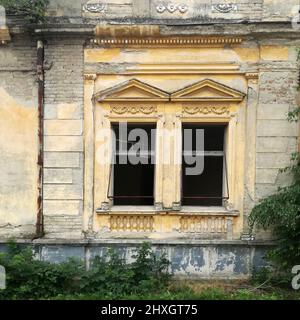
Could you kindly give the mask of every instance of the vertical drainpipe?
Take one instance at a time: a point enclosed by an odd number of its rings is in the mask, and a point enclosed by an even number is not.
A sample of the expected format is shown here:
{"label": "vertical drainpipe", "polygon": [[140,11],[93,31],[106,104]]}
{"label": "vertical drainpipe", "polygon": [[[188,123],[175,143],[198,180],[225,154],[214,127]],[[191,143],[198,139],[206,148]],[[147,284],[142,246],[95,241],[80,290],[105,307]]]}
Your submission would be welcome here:
{"label": "vertical drainpipe", "polygon": [[38,187],[37,210],[36,233],[34,238],[38,238],[43,237],[44,233],[43,216],[43,162],[44,140],[43,138],[44,134],[44,44],[42,40],[37,40],[37,70],[38,92],[38,163],[37,161],[38,169]]}

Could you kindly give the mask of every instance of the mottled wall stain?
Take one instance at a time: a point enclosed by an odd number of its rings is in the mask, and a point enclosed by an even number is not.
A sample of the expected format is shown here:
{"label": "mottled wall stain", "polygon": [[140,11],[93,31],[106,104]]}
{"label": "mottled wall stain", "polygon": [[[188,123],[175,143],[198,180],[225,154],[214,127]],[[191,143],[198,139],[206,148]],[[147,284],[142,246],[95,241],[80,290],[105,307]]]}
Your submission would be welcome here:
{"label": "mottled wall stain", "polygon": [[[271,247],[263,246],[218,245],[214,244],[206,245],[190,245],[187,243],[182,245],[167,244],[153,245],[153,249],[156,255],[160,255],[164,252],[170,263],[170,271],[177,278],[186,278],[207,279],[211,278],[228,279],[245,279],[249,277],[253,269],[258,269],[267,264],[264,259],[266,252]],[[106,243],[82,244],[69,242],[68,244],[35,244],[33,248],[36,258],[44,261],[48,261],[54,263],[60,263],[72,257],[83,260],[88,267],[93,258],[98,257],[104,258],[108,256],[108,251],[112,249],[129,264],[135,260],[135,256],[140,244],[110,243]],[[4,245],[0,245],[0,252],[6,251],[7,247]]]}
{"label": "mottled wall stain", "polygon": [[0,227],[7,224],[14,225],[34,225],[36,216],[37,186],[37,111],[34,105],[30,107],[22,105],[18,102],[6,91],[0,87],[0,168]]}

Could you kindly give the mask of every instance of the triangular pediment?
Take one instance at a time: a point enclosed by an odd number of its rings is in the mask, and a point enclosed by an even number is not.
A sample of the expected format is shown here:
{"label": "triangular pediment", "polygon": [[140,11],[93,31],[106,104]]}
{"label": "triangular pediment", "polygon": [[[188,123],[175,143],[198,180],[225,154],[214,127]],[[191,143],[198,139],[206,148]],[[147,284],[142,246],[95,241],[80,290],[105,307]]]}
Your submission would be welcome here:
{"label": "triangular pediment", "polygon": [[96,97],[99,102],[106,101],[169,101],[169,94],[155,87],[140,81],[136,79],[132,79],[115,86],[105,90],[101,91],[96,94]]}
{"label": "triangular pediment", "polygon": [[238,101],[242,101],[245,95],[245,94],[241,92],[219,83],[209,79],[206,79],[199,82],[193,84],[177,91],[171,94],[171,101]]}

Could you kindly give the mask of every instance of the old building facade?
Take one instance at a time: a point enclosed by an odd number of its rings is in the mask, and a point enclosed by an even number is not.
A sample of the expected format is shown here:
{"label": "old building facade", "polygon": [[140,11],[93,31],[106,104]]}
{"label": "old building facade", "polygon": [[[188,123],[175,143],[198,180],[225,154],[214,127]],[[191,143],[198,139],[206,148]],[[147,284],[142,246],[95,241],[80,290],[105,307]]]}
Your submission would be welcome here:
{"label": "old building facade", "polygon": [[[87,260],[97,254],[103,255],[109,246],[115,246],[128,258],[136,246],[143,241],[150,241],[156,249],[166,251],[176,274],[181,276],[242,278],[248,276],[252,268],[263,263],[263,253],[271,243],[268,233],[260,232],[250,235],[247,218],[254,204],[290,181],[290,177],[279,170],[290,164],[290,155],[298,149],[298,124],[286,121],[287,113],[294,108],[298,83],[299,1],[240,0],[226,1],[204,0],[195,1],[121,0],[63,1],[51,0],[47,12],[47,24],[27,27],[22,19],[8,15],[0,30],[0,152],[1,173],[0,196],[0,236],[2,243],[13,236],[21,242],[34,244],[40,258],[58,261],[74,255]],[[113,138],[111,129],[121,124],[127,123],[127,134],[132,128],[155,129],[155,143],[149,155],[155,157],[155,163],[145,168],[112,165],[111,154],[103,146],[111,148]],[[185,176],[181,160],[183,153],[183,129],[204,129],[205,146],[203,155],[207,166],[201,179]]]}

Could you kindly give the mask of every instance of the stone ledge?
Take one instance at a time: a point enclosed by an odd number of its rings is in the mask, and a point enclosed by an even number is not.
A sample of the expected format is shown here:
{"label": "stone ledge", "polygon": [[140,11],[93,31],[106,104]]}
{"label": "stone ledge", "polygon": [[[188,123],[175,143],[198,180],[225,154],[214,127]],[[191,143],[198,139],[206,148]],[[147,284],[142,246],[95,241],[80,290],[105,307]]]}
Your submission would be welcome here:
{"label": "stone ledge", "polygon": [[[248,22],[234,19],[226,21],[217,21],[213,19],[209,21],[204,21],[193,19],[179,20],[173,19],[162,19],[158,20],[152,19],[137,19],[131,18],[131,25],[139,25],[160,26],[160,35],[176,36],[181,34],[190,35],[220,34],[221,29],[223,35],[265,35],[268,37],[268,33],[273,33],[273,36],[279,38],[284,34],[290,33],[290,35],[299,36],[299,31],[292,28],[290,21],[250,21]],[[99,24],[99,20],[90,20],[85,22],[85,24],[79,23],[61,23],[49,24],[44,28],[36,28],[34,32],[38,35],[65,35],[66,37],[76,35],[85,37],[95,35],[95,27]],[[122,19],[114,19],[108,20],[102,19],[101,24],[110,24],[121,25],[125,23]],[[26,30],[19,27],[20,28],[11,28],[11,33],[21,33]]]}
{"label": "stone ledge", "polygon": [[[103,239],[99,240],[77,239],[71,239],[67,240],[61,239],[37,239],[32,241],[24,239],[17,239],[16,242],[20,244],[47,245],[57,245],[80,246],[94,246],[116,244],[125,245],[130,244],[130,245],[134,244],[138,245],[144,242],[148,242],[154,245],[170,245],[174,246],[178,245],[205,246],[215,245],[220,246],[224,245],[227,246],[272,246],[276,245],[276,242],[271,240],[255,240],[251,241],[235,240],[212,240],[190,239],[169,239],[165,240],[149,239],[120,239]],[[6,244],[8,240],[0,239],[0,244]]]}
{"label": "stone ledge", "polygon": [[180,210],[177,211],[172,209],[168,210],[167,209],[157,210],[152,206],[136,206],[138,207],[130,206],[112,206],[110,209],[106,210],[99,208],[95,210],[98,215],[142,215],[140,216],[149,215],[174,216],[174,215],[179,216],[217,216],[232,217],[240,215],[239,211],[235,210],[228,210],[223,207],[187,207],[183,206]]}

